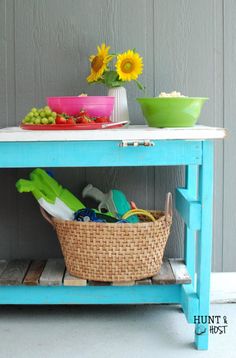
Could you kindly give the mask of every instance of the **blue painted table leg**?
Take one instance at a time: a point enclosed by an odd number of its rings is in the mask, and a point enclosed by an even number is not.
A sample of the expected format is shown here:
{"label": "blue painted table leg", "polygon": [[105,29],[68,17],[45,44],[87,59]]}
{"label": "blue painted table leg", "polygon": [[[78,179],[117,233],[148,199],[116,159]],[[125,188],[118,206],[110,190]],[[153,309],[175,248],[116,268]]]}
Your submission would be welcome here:
{"label": "blue painted table leg", "polygon": [[[199,171],[199,196],[202,207],[201,220],[201,229],[199,233],[198,242],[197,272],[197,293],[199,300],[199,316],[209,316],[209,304],[210,284],[211,262],[212,240],[212,220],[213,186],[213,141],[203,141],[203,161]],[[195,327],[195,343],[197,348],[204,350],[208,348],[208,325],[199,323]]]}
{"label": "blue painted table leg", "polygon": [[[196,231],[192,229],[190,229],[185,223],[185,235],[184,254],[185,262],[189,272],[191,276],[192,282],[193,287],[195,287],[195,270],[196,240]],[[185,181],[185,188],[187,189],[189,197],[193,199],[198,199],[198,189],[197,185],[198,175],[198,166],[194,165],[188,165],[190,166],[186,166]]]}
{"label": "blue painted table leg", "polygon": [[[182,285],[182,307],[185,314],[186,318],[189,323],[193,323],[194,316],[198,314],[198,299],[195,290],[195,273],[196,269],[195,265],[196,251],[196,226],[188,225],[193,222],[189,218],[189,222],[185,223],[184,249],[184,257],[186,265],[192,281],[191,285]],[[185,193],[186,197],[193,201],[197,202],[198,198],[198,166],[194,165],[187,165],[185,173]],[[193,215],[188,212],[189,217]],[[200,222],[199,223],[198,227],[200,226]],[[189,207],[189,211],[191,211]],[[200,218],[199,216],[199,222]]]}

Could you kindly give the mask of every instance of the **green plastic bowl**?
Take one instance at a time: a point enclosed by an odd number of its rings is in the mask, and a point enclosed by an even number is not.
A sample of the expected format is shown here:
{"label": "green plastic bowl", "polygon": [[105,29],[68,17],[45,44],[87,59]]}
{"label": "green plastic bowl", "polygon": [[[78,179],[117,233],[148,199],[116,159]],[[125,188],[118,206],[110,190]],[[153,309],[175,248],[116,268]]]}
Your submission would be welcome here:
{"label": "green plastic bowl", "polygon": [[156,127],[160,128],[167,127],[191,127],[195,125],[200,115],[203,105],[208,98],[190,97],[158,97],[156,98],[137,98],[147,123],[151,127]]}

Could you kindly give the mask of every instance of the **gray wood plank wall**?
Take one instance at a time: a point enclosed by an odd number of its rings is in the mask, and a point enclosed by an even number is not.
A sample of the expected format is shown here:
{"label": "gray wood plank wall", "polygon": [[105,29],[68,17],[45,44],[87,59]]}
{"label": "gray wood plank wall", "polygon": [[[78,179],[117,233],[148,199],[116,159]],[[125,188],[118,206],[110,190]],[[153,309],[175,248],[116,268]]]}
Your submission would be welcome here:
{"label": "gray wood plank wall", "polygon": [[[16,125],[32,106],[44,105],[46,96],[55,95],[76,95],[83,91],[89,94],[106,94],[106,88],[87,85],[85,79],[88,73],[88,55],[94,51],[97,45],[104,41],[117,51],[135,47],[143,55],[145,67],[142,79],[147,89],[147,95],[151,96],[156,95],[161,91],[179,90],[188,95],[197,96],[207,96],[211,99],[204,108],[200,122],[204,124],[227,127],[231,134],[224,144],[220,142],[216,143],[213,266],[214,271],[236,271],[235,260],[236,245],[234,237],[236,221],[234,191],[236,180],[236,173],[232,155],[235,151],[235,122],[233,117],[235,102],[235,60],[236,2],[232,0],[110,0],[40,0],[0,0],[0,126]],[[1,185],[0,190],[1,201],[0,210],[1,223],[0,258],[36,258],[58,257],[61,252],[54,232],[41,217],[34,199],[29,195],[19,195],[13,186],[18,178],[27,176],[29,169],[19,170],[0,170]],[[162,208],[165,194],[168,189],[174,191],[175,185],[183,185],[183,168],[148,168],[58,169],[54,170],[57,179],[79,196],[84,185],[90,182],[104,190],[111,188],[120,188],[141,207],[154,208]],[[182,224],[176,215],[173,230],[167,249],[166,255],[179,257],[183,254]],[[131,123],[143,123],[143,119],[135,99],[140,93],[134,84],[127,85]]]}

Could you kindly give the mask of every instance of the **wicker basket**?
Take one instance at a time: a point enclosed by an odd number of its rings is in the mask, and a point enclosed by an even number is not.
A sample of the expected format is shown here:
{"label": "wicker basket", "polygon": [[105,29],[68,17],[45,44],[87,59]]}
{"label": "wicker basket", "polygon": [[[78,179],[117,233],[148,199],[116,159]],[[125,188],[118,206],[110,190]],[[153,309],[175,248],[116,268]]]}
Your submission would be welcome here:
{"label": "wicker basket", "polygon": [[160,268],[172,221],[172,197],[169,192],[167,195],[165,212],[159,211],[149,211],[155,218],[154,222],[140,215],[141,223],[128,223],[124,224],[68,221],[51,218],[42,208],[41,212],[48,222],[49,221],[56,230],[60,243],[64,257],[66,266],[70,274],[87,280],[104,281],[108,282],[137,280],[152,276],[158,272]]}

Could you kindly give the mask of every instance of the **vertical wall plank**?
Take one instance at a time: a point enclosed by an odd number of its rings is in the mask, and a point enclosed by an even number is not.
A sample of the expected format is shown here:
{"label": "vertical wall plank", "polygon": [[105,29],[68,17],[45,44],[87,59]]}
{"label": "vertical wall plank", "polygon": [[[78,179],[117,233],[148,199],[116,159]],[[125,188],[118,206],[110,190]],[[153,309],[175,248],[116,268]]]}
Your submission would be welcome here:
{"label": "vertical wall plank", "polygon": [[0,56],[0,84],[1,82],[0,89],[0,105],[2,113],[2,117],[1,126],[2,128],[6,123],[3,122],[5,122],[7,117],[7,93],[6,95],[7,90],[6,77],[7,79],[6,60],[7,47],[6,36],[7,38],[6,31],[6,0],[0,2],[0,49],[1,47]]}
{"label": "vertical wall plank", "polygon": [[15,124],[15,70],[14,66],[15,60],[15,50],[14,31],[15,27],[14,22],[14,0],[4,0],[0,2],[0,70],[0,100],[1,116],[0,127],[9,126]]}
{"label": "vertical wall plank", "polygon": [[[224,75],[223,71],[224,57],[223,21],[223,0],[213,1],[214,39],[213,37],[214,45],[214,59],[213,57],[214,73],[213,81],[214,87],[214,102],[212,110],[212,117],[208,118],[211,120],[210,125],[221,127],[225,127],[224,118],[224,86],[223,81]],[[224,141],[215,141],[215,157],[214,164],[215,168],[214,183],[214,207],[213,218],[214,222],[213,233],[212,266],[213,271],[223,271],[223,257],[222,253],[223,241],[223,228],[224,226],[223,217],[224,185]]]}
{"label": "vertical wall plank", "polygon": [[223,253],[223,271],[236,271],[235,266],[235,257],[236,247],[235,234],[236,228],[235,189],[236,185],[235,156],[236,131],[235,112],[236,77],[235,69],[236,67],[236,46],[235,42],[236,22],[236,3],[232,0],[224,1],[224,81],[224,114],[225,126],[229,132],[229,136],[225,139],[224,152],[224,209],[223,213],[224,217],[224,230]]}

